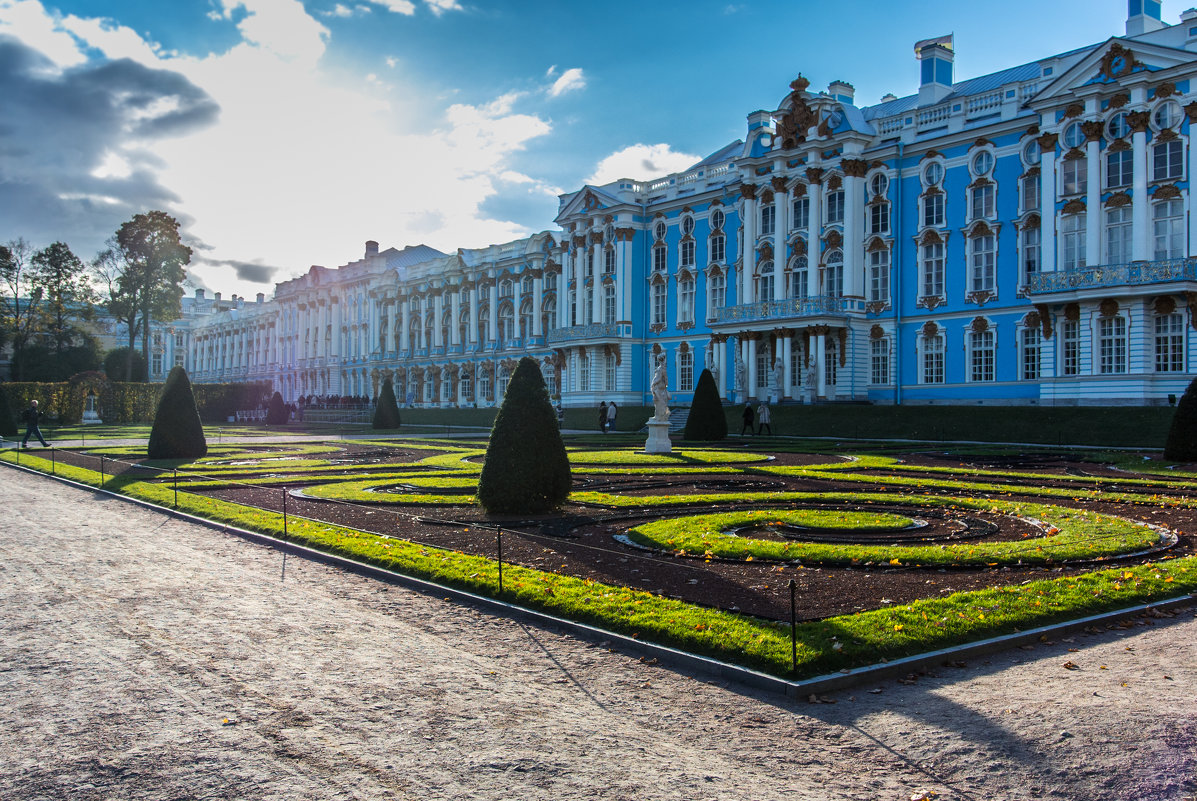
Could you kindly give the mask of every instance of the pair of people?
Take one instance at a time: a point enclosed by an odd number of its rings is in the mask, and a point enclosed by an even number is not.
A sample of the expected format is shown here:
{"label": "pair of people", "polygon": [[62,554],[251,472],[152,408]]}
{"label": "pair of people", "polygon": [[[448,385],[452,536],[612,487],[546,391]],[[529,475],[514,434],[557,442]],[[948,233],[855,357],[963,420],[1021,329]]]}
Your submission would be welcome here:
{"label": "pair of people", "polygon": [[608,405],[604,400],[599,407],[599,427],[601,432],[605,433],[609,430],[614,430],[618,411],[615,402],[612,402]]}
{"label": "pair of people", "polygon": [[[742,415],[743,421],[741,435],[747,433],[759,435],[766,429],[772,436],[771,421],[771,410],[767,401],[762,400],[754,413],[751,402],[746,402]],[[757,427],[754,432],[754,421]]]}

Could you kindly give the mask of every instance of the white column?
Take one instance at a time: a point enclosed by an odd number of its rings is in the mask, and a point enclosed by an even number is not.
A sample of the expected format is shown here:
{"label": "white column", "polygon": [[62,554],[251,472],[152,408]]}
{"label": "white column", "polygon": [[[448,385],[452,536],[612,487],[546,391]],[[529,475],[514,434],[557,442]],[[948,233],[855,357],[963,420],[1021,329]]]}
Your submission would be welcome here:
{"label": "white column", "polygon": [[427,348],[432,347],[427,335],[429,315],[431,314],[430,305],[430,299],[426,294],[420,297],[421,309],[421,323],[419,333],[420,348]]}
{"label": "white column", "polygon": [[1147,192],[1149,163],[1146,136],[1147,112],[1143,111],[1142,124],[1136,126],[1132,135],[1133,157],[1132,228],[1132,260],[1150,260],[1153,255],[1149,197]]}
{"label": "white column", "polygon": [[755,253],[757,222],[759,213],[758,206],[755,196],[751,197],[745,196],[742,229],[744,239],[742,249],[743,254],[742,267],[738,283],[738,293],[737,304],[745,304],[754,302],[752,294],[752,278],[755,271]]}
{"label": "white column", "polygon": [[787,334],[781,338],[782,348],[781,359],[783,367],[783,375],[782,388],[779,390],[782,396],[779,400],[789,397],[793,397],[795,393],[792,383],[792,357],[793,335]]}
{"label": "white column", "polygon": [[591,244],[590,255],[593,260],[594,266],[592,277],[594,291],[592,300],[591,315],[591,323],[597,323],[602,321],[602,279],[603,255],[601,242]]}
{"label": "white column", "polygon": [[532,336],[540,337],[544,335],[541,311],[543,303],[543,274],[534,277],[533,282],[532,313]]}
{"label": "white column", "polygon": [[746,344],[747,355],[745,359],[747,367],[747,385],[745,388],[745,397],[756,399],[757,377],[757,339],[748,339]]}
{"label": "white column", "polygon": [[445,345],[443,338],[441,323],[443,316],[443,292],[438,292],[433,298],[433,347],[441,347]]}
{"label": "white column", "polygon": [[513,279],[512,283],[513,291],[512,299],[513,307],[513,320],[514,324],[513,331],[513,336],[518,338],[520,335],[520,327],[521,315],[520,311],[522,303],[522,277],[517,274]]}
{"label": "white column", "polygon": [[[492,342],[498,342],[498,281],[496,276],[491,282],[489,289],[490,301],[489,300],[490,310],[488,325],[488,339]],[[494,374],[497,382],[497,372]]]}
{"label": "white column", "polygon": [[844,273],[843,284],[843,295],[847,297],[862,297],[862,261],[863,249],[862,242],[864,207],[863,177],[845,174],[843,179],[845,205],[843,231],[844,235],[843,266]]}
{"label": "white column", "polygon": [[774,273],[775,279],[774,298],[784,298],[788,296],[784,270],[787,264],[787,249],[786,244],[788,232],[790,227],[789,216],[792,206],[790,194],[784,187],[785,183],[784,179],[775,181],[775,202]]}
{"label": "white column", "polygon": [[388,330],[386,334],[387,349],[389,353],[394,353],[397,349],[397,337],[398,319],[400,315],[400,299],[396,296],[387,297],[388,307],[387,324]]}
{"label": "white column", "polygon": [[1106,255],[1102,246],[1102,233],[1105,228],[1101,203],[1102,175],[1099,142],[1097,138],[1087,141],[1086,148],[1087,170],[1086,223],[1086,261],[1089,266],[1106,263]]}
{"label": "white column", "polygon": [[1057,257],[1056,236],[1056,165],[1055,150],[1057,137],[1054,133],[1039,137],[1041,149],[1041,255],[1041,269],[1045,272],[1052,272],[1056,270]]}
{"label": "white column", "polygon": [[461,313],[461,294],[460,289],[455,289],[451,296],[451,313],[452,319],[450,329],[450,334],[451,344],[455,346],[462,344],[460,335],[459,324]]}
{"label": "white column", "polygon": [[808,272],[807,270],[808,297],[816,297],[819,293],[819,266],[822,257],[821,250],[822,218],[822,184],[813,182],[808,185],[809,211],[809,222],[807,246]]}
{"label": "white column", "polygon": [[631,234],[621,237],[617,234],[616,255],[616,287],[617,309],[617,322],[628,321],[629,317],[627,306],[628,300],[625,296],[628,287],[629,257],[631,242]]}
{"label": "white column", "polygon": [[[1192,256],[1197,254],[1197,218],[1194,214],[1194,202],[1190,192],[1185,195],[1184,203],[1187,207],[1188,229],[1188,244],[1187,255]],[[1188,172],[1190,187],[1197,176],[1197,147],[1189,146],[1188,150],[1190,163]],[[1191,116],[1189,119],[1190,143],[1194,132],[1197,132],[1197,122]]]}
{"label": "white column", "polygon": [[400,332],[400,338],[401,350],[408,352],[409,357],[412,345],[410,341],[410,298],[405,296],[400,299],[400,311],[401,315]]}
{"label": "white column", "polygon": [[568,300],[569,296],[568,283],[570,278],[568,268],[568,255],[562,254],[562,265],[557,280],[557,328],[564,328],[569,326],[569,316]]}
{"label": "white column", "polygon": [[826,334],[816,334],[811,341],[811,346],[813,350],[812,361],[815,367],[815,397],[826,397],[827,391],[825,359],[826,361]]}
{"label": "white column", "polygon": [[[477,344],[477,323],[479,312],[479,294],[477,284],[473,283],[470,289],[470,312],[469,341],[471,345]],[[477,380],[477,374],[474,379]]]}

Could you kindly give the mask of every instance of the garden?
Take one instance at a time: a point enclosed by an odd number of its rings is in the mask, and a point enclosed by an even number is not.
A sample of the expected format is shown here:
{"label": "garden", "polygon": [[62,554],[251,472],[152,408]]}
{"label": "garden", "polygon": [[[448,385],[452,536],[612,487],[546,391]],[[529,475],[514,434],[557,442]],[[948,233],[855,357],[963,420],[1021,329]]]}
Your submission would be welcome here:
{"label": "garden", "polygon": [[390,434],[284,443],[227,434],[272,433],[232,426],[209,440],[203,458],[149,461],[145,447],[115,444],[123,429],[96,430],[85,448],[1,452],[0,459],[461,589],[781,676],[807,677],[1191,593],[1197,584],[1192,535],[1197,496],[1192,473],[1151,453],[823,440],[761,437],[710,443],[677,443],[671,454],[643,454],[643,435],[566,436],[571,483],[561,508],[540,514],[489,513],[476,501],[487,454],[486,438],[432,438]]}

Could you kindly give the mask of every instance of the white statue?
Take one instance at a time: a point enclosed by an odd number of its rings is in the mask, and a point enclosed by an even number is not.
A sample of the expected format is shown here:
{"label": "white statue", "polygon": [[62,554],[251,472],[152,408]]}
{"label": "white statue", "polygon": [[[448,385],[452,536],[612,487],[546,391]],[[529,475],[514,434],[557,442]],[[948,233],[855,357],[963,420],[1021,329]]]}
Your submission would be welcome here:
{"label": "white statue", "polygon": [[668,382],[665,359],[658,359],[657,366],[650,385],[654,406],[654,419],[663,422],[668,420],[670,415],[668,404],[671,396],[668,390]]}
{"label": "white statue", "polygon": [[740,353],[737,350],[735,366],[736,376],[736,387],[738,390],[747,391],[747,375],[746,366]]}
{"label": "white statue", "polygon": [[784,376],[784,367],[781,359],[774,360],[773,379],[773,386],[774,396],[778,398],[782,398],[782,391]]}

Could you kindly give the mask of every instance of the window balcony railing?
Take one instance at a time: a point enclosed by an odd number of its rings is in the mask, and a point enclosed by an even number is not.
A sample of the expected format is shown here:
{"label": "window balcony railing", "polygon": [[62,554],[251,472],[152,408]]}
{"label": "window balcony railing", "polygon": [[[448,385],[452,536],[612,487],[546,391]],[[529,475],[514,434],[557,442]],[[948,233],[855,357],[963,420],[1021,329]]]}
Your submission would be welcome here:
{"label": "window balcony railing", "polygon": [[547,332],[546,341],[552,343],[605,338],[614,338],[618,336],[618,326],[613,323],[600,323],[596,324],[582,325],[554,329]]}
{"label": "window balcony railing", "polygon": [[792,298],[745,304],[721,308],[716,311],[716,321],[720,323],[759,320],[769,320],[846,314],[847,304],[843,298],[834,296],[819,296],[804,298]]}
{"label": "window balcony railing", "polygon": [[1148,285],[1184,281],[1197,281],[1197,257],[1154,261],[1142,261],[1125,264],[1103,265],[1053,272],[1036,273],[1028,276],[1027,291],[1029,295],[1037,295],[1093,289]]}

